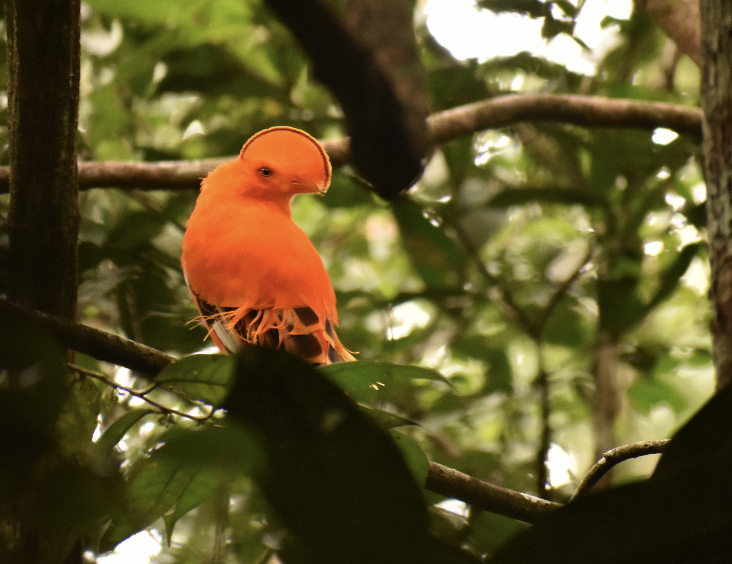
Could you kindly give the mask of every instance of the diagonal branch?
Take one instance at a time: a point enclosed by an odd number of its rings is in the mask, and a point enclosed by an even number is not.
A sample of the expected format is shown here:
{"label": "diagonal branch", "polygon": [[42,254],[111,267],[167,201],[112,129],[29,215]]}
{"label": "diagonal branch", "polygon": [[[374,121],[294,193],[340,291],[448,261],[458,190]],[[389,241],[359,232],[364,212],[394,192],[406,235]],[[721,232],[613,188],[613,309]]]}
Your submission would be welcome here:
{"label": "diagonal branch", "polygon": [[[434,143],[443,144],[486,129],[505,127],[516,123],[550,121],[589,127],[637,128],[651,130],[661,126],[701,140],[701,113],[699,109],[663,103],[584,96],[569,96],[536,94],[503,96],[455,108],[428,117],[428,127]],[[116,187],[125,189],[170,190],[197,189],[201,179],[216,166],[237,157],[231,156],[226,158],[148,163],[142,162],[79,162],[79,181],[81,189]],[[350,138],[322,142],[335,168],[342,167],[351,160]],[[8,167],[0,167],[0,194],[8,191]]]}
{"label": "diagonal branch", "polygon": [[463,501],[476,508],[498,514],[529,523],[533,523],[543,516],[560,507],[562,505],[532,496],[496,486],[442,465],[430,462],[425,488],[435,493]]}
{"label": "diagonal branch", "polygon": [[576,489],[570,500],[574,500],[587,494],[592,487],[597,484],[602,477],[611,469],[616,465],[623,461],[642,456],[662,453],[665,449],[670,440],[664,439],[662,440],[652,440],[633,443],[612,449],[604,453],[598,462],[590,469]]}
{"label": "diagonal branch", "polygon": [[65,347],[88,355],[99,360],[113,363],[152,377],[176,359],[159,351],[131,340],[56,316],[46,314],[0,299],[0,315],[11,316],[33,322],[51,334]]}

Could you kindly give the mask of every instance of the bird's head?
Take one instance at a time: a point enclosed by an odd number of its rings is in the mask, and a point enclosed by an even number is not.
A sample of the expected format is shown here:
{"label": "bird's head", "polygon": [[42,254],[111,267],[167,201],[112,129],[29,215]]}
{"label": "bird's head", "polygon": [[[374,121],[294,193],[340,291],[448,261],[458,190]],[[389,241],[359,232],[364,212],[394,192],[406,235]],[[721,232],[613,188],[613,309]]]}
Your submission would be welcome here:
{"label": "bird's head", "polygon": [[272,197],[283,197],[289,199],[298,193],[314,193],[325,194],[330,185],[331,175],[331,167],[329,159],[325,151],[318,141],[308,134],[297,129],[281,126],[264,130],[251,137],[245,144],[240,153],[237,167],[241,172],[243,182],[241,186],[246,190],[246,196],[266,199]]}

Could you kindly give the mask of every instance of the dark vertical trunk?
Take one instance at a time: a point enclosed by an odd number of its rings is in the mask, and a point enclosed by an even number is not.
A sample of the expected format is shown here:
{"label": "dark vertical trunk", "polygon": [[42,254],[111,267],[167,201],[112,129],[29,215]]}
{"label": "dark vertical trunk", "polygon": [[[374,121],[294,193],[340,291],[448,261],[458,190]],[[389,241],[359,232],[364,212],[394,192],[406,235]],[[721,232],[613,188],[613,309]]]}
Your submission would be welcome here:
{"label": "dark vertical trunk", "polygon": [[77,255],[76,250],[79,225],[78,188],[75,141],[78,119],[79,75],[79,0],[6,0],[9,80],[10,192],[10,205],[8,218],[10,242],[9,298],[17,303],[69,318],[76,316]]}
{"label": "dark vertical trunk", "polygon": [[732,382],[732,260],[730,238],[732,234],[732,3],[727,0],[701,0],[703,68],[702,93],[704,116],[704,153],[707,190],[707,211],[711,269],[710,297],[711,301],[714,360],[717,373],[717,388],[721,388]]}
{"label": "dark vertical trunk", "polygon": [[[79,0],[6,0],[6,11],[9,81],[8,85],[10,154],[9,256],[8,298],[20,304],[71,319],[75,318],[77,279],[77,241],[79,228],[78,185],[75,143],[78,119],[80,55]],[[23,504],[38,494],[28,491],[14,492],[18,504],[15,531],[14,562],[30,563],[52,560],[72,564],[82,562],[82,546],[80,540],[72,539],[68,554],[43,555],[43,534],[23,514]],[[26,439],[25,448],[30,452],[50,448],[42,436],[35,445],[33,435]],[[10,374],[10,385],[16,384]],[[24,433],[22,424],[17,432]]]}

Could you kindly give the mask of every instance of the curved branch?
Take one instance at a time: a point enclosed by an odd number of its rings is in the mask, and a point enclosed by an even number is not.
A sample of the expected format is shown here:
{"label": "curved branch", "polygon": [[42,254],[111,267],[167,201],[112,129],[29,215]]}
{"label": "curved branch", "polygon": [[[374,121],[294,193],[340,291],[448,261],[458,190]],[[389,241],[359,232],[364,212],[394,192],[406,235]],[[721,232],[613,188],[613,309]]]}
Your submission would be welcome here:
{"label": "curved branch", "polygon": [[642,456],[662,453],[666,446],[670,441],[668,438],[661,440],[655,440],[633,443],[612,449],[604,453],[602,457],[590,470],[585,476],[570,499],[570,502],[587,494],[592,487],[613,467],[623,461]]}
{"label": "curved branch", "polygon": [[428,121],[431,133],[435,142],[440,143],[463,137],[484,129],[505,127],[514,123],[530,121],[550,121],[590,127],[615,127],[649,129],[664,127],[701,140],[701,110],[670,104],[632,100],[573,95],[526,94],[504,96],[451,109],[431,116]]}
{"label": "curved branch", "polygon": [[63,318],[46,314],[16,304],[0,298],[0,315],[13,316],[35,323],[50,333],[66,348],[87,354],[98,360],[114,363],[149,376],[154,376],[176,359],[155,349],[127,339]]}
{"label": "curved branch", "polygon": [[435,493],[463,501],[476,508],[495,513],[528,523],[533,523],[543,516],[560,507],[562,505],[532,496],[496,486],[434,462],[430,462],[425,488]]}
{"label": "curved branch", "polygon": [[339,100],[353,141],[353,164],[381,197],[390,201],[410,187],[421,173],[424,159],[429,151],[429,137],[425,123],[429,108],[423,77],[423,72],[414,37],[411,10],[401,3],[388,0],[350,1],[342,17],[329,3],[322,0],[268,0],[267,4],[290,30],[307,52],[312,64],[315,77],[327,86]]}
{"label": "curved branch", "polygon": [[[459,107],[435,114],[427,119],[433,143],[443,144],[488,129],[505,127],[519,122],[536,121],[553,121],[589,127],[616,127],[650,129],[665,127],[701,140],[701,110],[670,104],[585,96],[570,96],[537,94],[504,96]],[[117,188],[157,190],[177,190],[198,188],[201,179],[217,166],[237,157],[231,157],[190,161],[175,161],[151,163],[141,162],[79,162],[79,183],[81,189],[113,187]],[[322,141],[334,167],[338,168],[351,161],[350,138]],[[8,191],[8,167],[0,167],[0,194]]]}

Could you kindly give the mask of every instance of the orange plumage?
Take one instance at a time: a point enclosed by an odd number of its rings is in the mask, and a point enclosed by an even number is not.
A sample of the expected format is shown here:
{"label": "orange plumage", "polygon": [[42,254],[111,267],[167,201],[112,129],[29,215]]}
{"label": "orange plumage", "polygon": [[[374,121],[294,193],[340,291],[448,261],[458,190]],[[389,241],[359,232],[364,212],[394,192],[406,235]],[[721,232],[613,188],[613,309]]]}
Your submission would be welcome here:
{"label": "orange plumage", "polygon": [[335,293],[319,255],[305,234],[291,219],[290,204],[295,195],[301,193],[325,193],[330,185],[331,166],[327,155],[321,145],[307,133],[290,127],[274,127],[257,133],[245,143],[237,160],[218,166],[204,179],[195,208],[188,222],[183,242],[182,265],[187,285],[213,340],[223,352],[235,352],[243,341],[273,348],[280,346],[314,364],[328,364],[339,359],[356,360],[340,342],[333,328],[338,323]]}

